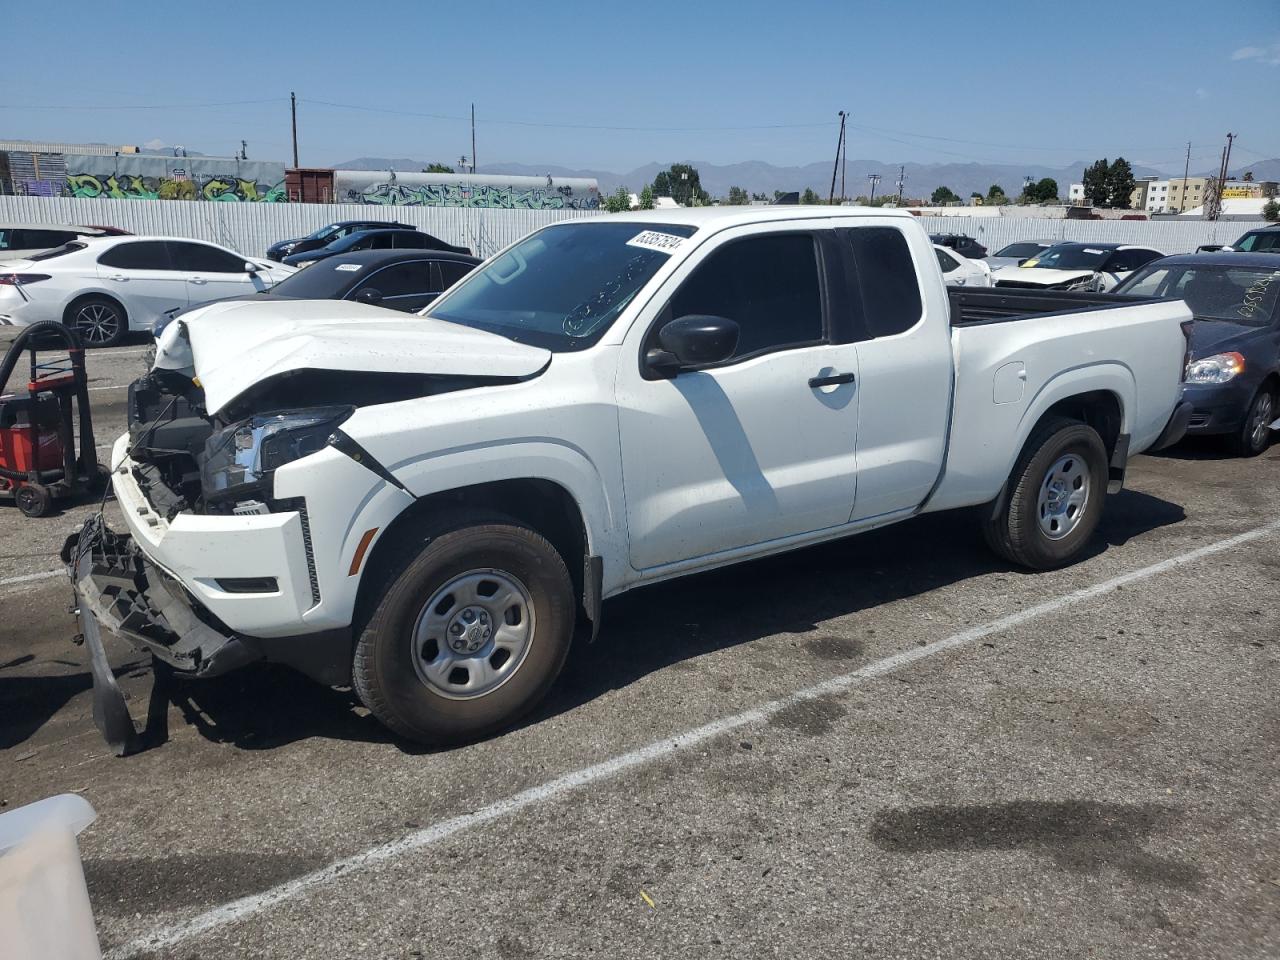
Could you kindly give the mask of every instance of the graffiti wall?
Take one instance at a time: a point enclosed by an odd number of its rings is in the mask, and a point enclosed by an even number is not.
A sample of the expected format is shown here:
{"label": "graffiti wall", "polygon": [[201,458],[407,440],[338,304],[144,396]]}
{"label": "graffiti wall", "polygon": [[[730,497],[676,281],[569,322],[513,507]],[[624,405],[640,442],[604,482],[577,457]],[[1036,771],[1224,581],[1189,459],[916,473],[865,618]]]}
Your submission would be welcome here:
{"label": "graffiti wall", "polygon": [[282,202],[286,199],[284,185],[284,165],[279,163],[203,157],[127,156],[102,156],[66,154],[66,195],[79,198],[196,200],[219,202]]}
{"label": "graffiti wall", "polygon": [[599,186],[594,179],[578,178],[420,173],[398,173],[394,171],[353,171],[335,170],[334,187],[338,202],[401,206],[435,206],[516,209],[571,209],[594,210],[600,207]]}

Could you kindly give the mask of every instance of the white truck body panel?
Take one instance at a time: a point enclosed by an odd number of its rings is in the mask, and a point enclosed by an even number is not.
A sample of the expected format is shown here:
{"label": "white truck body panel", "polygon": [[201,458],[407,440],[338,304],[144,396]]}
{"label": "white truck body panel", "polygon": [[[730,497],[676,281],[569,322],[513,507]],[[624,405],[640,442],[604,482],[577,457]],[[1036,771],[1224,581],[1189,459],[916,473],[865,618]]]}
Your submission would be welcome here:
{"label": "white truck body panel", "polygon": [[[304,368],[510,377],[514,381],[358,408],[341,428],[392,474],[403,490],[330,448],[283,466],[275,473],[275,496],[306,498],[320,599],[221,595],[211,586],[236,551],[190,540],[194,533],[234,519],[237,529],[281,528],[262,551],[295,571],[300,561],[278,516],[176,518],[158,531],[127,510],[130,529],[157,564],[175,574],[228,625],[263,637],[303,633],[350,624],[360,578],[349,570],[363,534],[375,529],[374,547],[416,498],[507,479],[542,479],[563,487],[581,512],[589,554],[602,560],[604,597],[646,583],[841,536],[918,513],[984,503],[997,497],[1034,423],[1059,399],[1104,390],[1117,399],[1135,453],[1157,438],[1178,401],[1184,340],[1177,324],[1190,316],[1183,304],[1160,301],[951,328],[949,299],[929,237],[909,214],[886,209],[761,207],[641,212],[599,222],[678,223],[699,228],[654,273],[590,349],[556,353],[429,317],[387,319],[388,311],[347,302],[237,303],[182,317],[211,413],[224,407],[254,383]],[[853,229],[873,225],[902,231],[915,267],[922,306],[920,321],[903,333],[851,342],[802,345],[666,379],[644,379],[640,365],[646,333],[681,282],[713,251],[734,239],[773,232]],[[811,387],[808,378],[848,372],[856,378],[845,385]],[[114,474],[117,492],[137,499],[129,470]],[[173,348],[178,323],[165,331],[160,360]],[[282,577],[281,590],[303,591],[304,577]],[[471,277],[433,304],[428,315],[446,306]],[[256,575],[242,561],[235,576]]]}

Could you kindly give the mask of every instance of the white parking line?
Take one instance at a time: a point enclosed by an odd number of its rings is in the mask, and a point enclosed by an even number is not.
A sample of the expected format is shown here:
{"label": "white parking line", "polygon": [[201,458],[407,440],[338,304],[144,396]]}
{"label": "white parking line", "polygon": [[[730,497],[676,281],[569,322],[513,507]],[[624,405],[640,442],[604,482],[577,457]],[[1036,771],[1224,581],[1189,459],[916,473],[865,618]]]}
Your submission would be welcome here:
{"label": "white parking line", "polygon": [[866,680],[876,678],[945,651],[955,649],[1138,581],[1152,578],[1177,567],[1280,531],[1280,519],[1265,525],[1093,585],[950,636],[925,647],[913,647],[869,665],[764,704],[566,774],[466,814],[438,822],[400,838],[335,861],[319,869],[256,894],[240,898],[118,946],[104,954],[105,960],[123,960],[141,952],[160,952],[199,935],[246,918],[363,869],[392,860],[447,839],[456,833],[507,817],[535,804],[559,799],[569,793],[671,755],[744,726],[760,723],[789,706],[846,690]]}
{"label": "white parking line", "polygon": [[61,576],[66,576],[65,571],[59,570],[51,570],[5,578],[0,578],[0,588],[11,585],[46,579]]}
{"label": "white parking line", "polygon": [[90,391],[97,391],[114,390],[127,389],[130,384],[123,384],[119,385],[91,386],[87,388]]}

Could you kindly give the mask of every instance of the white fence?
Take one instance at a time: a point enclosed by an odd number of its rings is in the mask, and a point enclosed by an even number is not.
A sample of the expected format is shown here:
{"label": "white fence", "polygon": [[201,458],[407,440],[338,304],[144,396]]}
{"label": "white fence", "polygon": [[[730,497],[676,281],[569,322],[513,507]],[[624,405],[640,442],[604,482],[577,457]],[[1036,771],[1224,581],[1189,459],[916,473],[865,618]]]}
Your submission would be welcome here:
{"label": "white fence", "polygon": [[[513,210],[489,208],[349,205],[343,204],[235,203],[0,196],[0,222],[108,224],[140,234],[181,236],[221,243],[248,255],[261,256],[273,241],[304,235],[329,222],[364,217],[408,222],[450,243],[470,247],[477,256],[487,256],[534,229],[561,220],[600,215],[598,210]],[[1011,241],[1041,239],[1141,243],[1170,254],[1194,251],[1201,244],[1229,244],[1256,224],[1230,221],[1146,221],[1046,219],[948,216],[919,218],[929,232],[967,233],[993,252]]]}
{"label": "white fence", "polygon": [[975,238],[993,254],[1006,244],[1022,240],[1059,240],[1142,244],[1167,254],[1194,252],[1201,244],[1230,244],[1248,230],[1263,223],[1231,221],[1157,221],[1089,220],[941,216],[919,218],[930,233],[963,233]]}
{"label": "white fence", "polygon": [[534,229],[561,220],[597,215],[593,210],[500,209],[489,208],[267,203],[247,203],[0,196],[0,222],[70,223],[115,226],[137,234],[187,237],[221,243],[249,256],[263,256],[267,247],[278,240],[302,236],[330,222],[360,218],[395,220],[413,225],[452,244],[469,247],[477,256],[487,256]]}

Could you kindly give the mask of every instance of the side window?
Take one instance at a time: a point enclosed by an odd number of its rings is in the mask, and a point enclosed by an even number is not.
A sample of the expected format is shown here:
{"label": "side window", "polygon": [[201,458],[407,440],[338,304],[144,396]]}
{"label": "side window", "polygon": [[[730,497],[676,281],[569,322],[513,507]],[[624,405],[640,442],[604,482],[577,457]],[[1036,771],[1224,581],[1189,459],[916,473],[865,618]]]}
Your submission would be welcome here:
{"label": "side window", "polygon": [[1280,250],[1280,230],[1263,233],[1255,234],[1255,241],[1252,248],[1255,252],[1259,252]]}
{"label": "side window", "polygon": [[377,271],[367,278],[348,298],[354,297],[363,288],[376,288],[385,298],[415,295],[436,292],[433,280],[430,261],[422,260],[396,264]]}
{"label": "side window", "polygon": [[200,273],[225,273],[244,274],[244,259],[213,246],[192,242],[170,242],[169,246],[176,269]]}
{"label": "side window", "polygon": [[864,324],[873,337],[889,336],[904,332],[917,324],[923,315],[918,278],[906,239],[900,230],[890,227],[860,227],[848,231],[855,271],[851,284],[862,309]]}
{"label": "side window", "polygon": [[373,231],[359,241],[354,249],[392,249],[394,240],[392,235],[389,231]]}
{"label": "side window", "polygon": [[391,231],[394,235],[394,244],[397,249],[422,249],[426,246],[425,239],[425,235],[417,232],[411,232]]}
{"label": "side window", "polygon": [[447,289],[474,269],[470,264],[450,261],[436,261],[442,278],[441,290]]}
{"label": "side window", "polygon": [[939,266],[943,273],[948,273],[956,270],[959,266],[959,262],[955,259],[942,251],[935,248],[935,252]]}
{"label": "side window", "polygon": [[789,346],[821,341],[823,337],[822,301],[814,237],[808,234],[779,234],[752,237],[727,243],[707,257],[681,285],[668,305],[666,316],[673,319],[696,314],[718,315],[735,321],[741,328],[735,358]]}
{"label": "side window", "polygon": [[170,270],[175,268],[171,265],[167,244],[162,241],[136,241],[117,245],[104,252],[97,261],[100,265],[125,269],[150,270]]}

